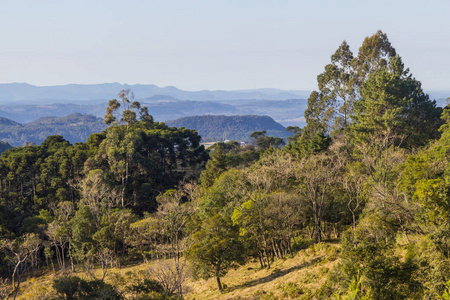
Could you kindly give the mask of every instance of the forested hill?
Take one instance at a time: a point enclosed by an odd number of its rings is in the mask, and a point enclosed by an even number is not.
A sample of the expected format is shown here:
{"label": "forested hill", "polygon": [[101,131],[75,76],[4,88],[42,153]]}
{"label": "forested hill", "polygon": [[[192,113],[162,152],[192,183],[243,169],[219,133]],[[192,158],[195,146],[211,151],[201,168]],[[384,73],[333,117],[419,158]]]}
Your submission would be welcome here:
{"label": "forested hill", "polygon": [[64,138],[72,143],[79,142],[85,142],[90,134],[100,132],[106,129],[106,126],[101,118],[91,115],[83,115],[79,113],[74,113],[64,117],[43,117],[29,123],[24,124],[20,124],[6,118],[0,118],[0,140],[7,142],[13,146],[20,146],[26,142],[32,142],[36,144],[39,144],[45,140],[47,136],[56,135],[62,135]]}
{"label": "forested hill", "polygon": [[267,131],[267,135],[285,138],[290,136],[285,127],[278,123],[268,116],[247,115],[235,116],[211,115],[205,115],[203,116],[184,117],[174,120],[168,121],[165,123],[169,126],[178,127],[184,127],[190,129],[195,129],[202,137],[202,141],[220,141],[226,139],[230,140],[247,141],[250,139],[250,134],[256,131]]}
{"label": "forested hill", "polygon": [[0,126],[21,126],[21,124],[9,119],[2,117],[0,117]]}

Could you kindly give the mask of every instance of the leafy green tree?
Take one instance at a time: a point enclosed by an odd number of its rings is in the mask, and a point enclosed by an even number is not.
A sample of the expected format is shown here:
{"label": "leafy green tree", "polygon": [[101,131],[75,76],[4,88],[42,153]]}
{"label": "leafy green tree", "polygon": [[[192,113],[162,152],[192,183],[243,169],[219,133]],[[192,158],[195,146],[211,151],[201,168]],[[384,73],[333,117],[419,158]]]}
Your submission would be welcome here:
{"label": "leafy green tree", "polygon": [[305,116],[307,124],[304,132],[310,136],[318,132],[323,131],[327,133],[331,132],[331,129],[338,130],[347,128],[351,123],[351,117],[353,114],[353,103],[356,97],[355,90],[355,80],[353,66],[352,68],[353,55],[348,44],[344,41],[331,57],[331,63],[325,66],[325,71],[317,76],[319,92],[313,92],[308,100],[308,107],[305,112]]}
{"label": "leafy green tree", "polygon": [[153,215],[151,216],[146,216],[145,218],[130,224],[130,229],[132,230],[132,234],[126,238],[126,242],[133,247],[134,252],[141,254],[144,262],[148,262],[148,255],[152,258],[160,259],[166,253],[161,250],[162,246],[166,241],[166,230],[165,225],[160,219]]}
{"label": "leafy green tree", "polygon": [[75,215],[70,221],[71,228],[72,234],[70,242],[73,246],[75,254],[76,259],[80,262],[84,262],[88,268],[89,260],[92,256],[94,254],[95,248],[93,237],[98,228],[93,217],[91,212],[89,208],[85,206],[80,206]]}
{"label": "leafy green tree", "polygon": [[369,294],[372,299],[404,299],[408,297],[416,298],[421,298],[421,287],[419,282],[415,280],[414,276],[418,266],[410,250],[407,254],[405,260],[402,261],[394,252],[396,229],[383,219],[382,215],[372,214],[361,222],[355,231],[346,233],[343,240],[342,258],[342,262],[339,268],[342,277],[340,279],[340,288],[349,286],[354,278],[360,278],[361,291],[365,294]]}
{"label": "leafy green tree", "polygon": [[232,216],[233,224],[238,225],[242,235],[246,235],[251,234],[253,239],[257,242],[259,248],[263,254],[267,268],[270,269],[269,248],[269,241],[268,232],[266,229],[267,224],[264,212],[268,205],[270,193],[273,191],[276,178],[276,174],[272,171],[270,167],[264,166],[261,169],[256,166],[246,172],[244,176],[245,190],[245,194],[243,198],[244,203],[236,207]]}
{"label": "leafy green tree", "polygon": [[355,58],[349,46],[345,40],[331,57],[331,63],[325,66],[324,72],[318,75],[317,79],[319,91],[313,91],[308,100],[308,106],[305,112],[305,117],[307,124],[303,131],[304,135],[309,138],[322,131],[326,136],[333,132],[339,133],[350,126],[353,122],[353,106],[358,101],[361,88],[369,75],[375,72],[379,68],[388,66],[390,58],[396,55],[395,49],[391,45],[386,35],[381,31],[369,37],[366,37],[359,51],[358,55]]}
{"label": "leafy green tree", "polygon": [[52,223],[48,224],[47,231],[46,229],[46,234],[51,244],[55,249],[58,264],[62,273],[65,274],[66,272],[66,255],[69,247],[70,231],[66,224],[65,224],[55,219]]}
{"label": "leafy green tree", "polygon": [[385,136],[396,136],[399,141],[396,143],[403,143],[405,147],[418,146],[422,146],[429,140],[438,137],[438,128],[442,124],[440,120],[441,109],[436,107],[435,101],[431,101],[427,95],[423,93],[420,83],[413,78],[408,69],[405,70],[400,57],[396,56],[390,59],[389,67],[381,67],[371,74],[362,86],[361,94],[361,98],[355,105],[355,121],[354,130],[357,138],[364,139],[370,139],[373,133],[384,133]]}
{"label": "leafy green tree", "polygon": [[283,139],[278,137],[266,136],[267,131],[263,130],[265,131],[258,131],[254,132],[249,136],[253,139],[256,146],[258,150],[263,151],[264,151],[270,148],[278,148],[285,144]]}
{"label": "leafy green tree", "polygon": [[292,136],[287,138],[286,141],[287,139],[288,144],[290,144],[294,142],[299,139],[302,133],[302,129],[300,127],[296,126],[288,126],[286,129],[286,131],[292,133],[290,134],[294,134]]}
{"label": "leafy green tree", "polygon": [[397,55],[395,48],[393,47],[388,39],[387,35],[378,29],[377,33],[365,38],[360,48],[357,56],[352,61],[353,68],[355,71],[357,87],[361,87],[370,74],[374,72],[379,68],[388,66],[391,57],[393,57]]}
{"label": "leafy green tree", "polygon": [[92,165],[95,169],[99,168],[108,172],[114,181],[114,185],[121,190],[121,205],[134,207],[135,211],[141,214],[145,211],[154,211],[156,207],[155,197],[161,192],[174,187],[183,179],[187,180],[197,177],[207,158],[204,146],[200,145],[200,136],[193,130],[169,128],[163,123],[148,123],[141,121],[132,124],[128,131],[124,125],[113,126],[108,128],[106,138],[101,144],[97,154],[98,160],[107,163]]}
{"label": "leafy green tree", "polygon": [[125,258],[125,255],[129,246],[128,239],[133,233],[131,226],[137,219],[136,215],[129,209],[121,209],[113,211],[108,221],[107,225],[111,227],[110,231],[113,243],[112,249],[118,254],[120,254],[119,267]]}
{"label": "leafy green tree", "polygon": [[208,148],[213,154],[219,146],[223,153],[225,161],[225,165],[227,169],[232,168],[240,168],[246,166],[248,166],[258,160],[261,154],[261,151],[256,151],[254,146],[251,144],[245,145],[245,146],[236,141],[231,141],[227,142],[219,142]]}
{"label": "leafy green tree", "polygon": [[226,171],[226,157],[224,151],[220,145],[215,147],[210,159],[206,165],[206,169],[201,173],[200,178],[200,182],[205,189],[213,185],[215,179],[221,174]]}
{"label": "leafy green tree", "polygon": [[245,194],[242,189],[244,179],[243,174],[241,171],[234,169],[230,169],[219,176],[211,187],[205,190],[202,196],[199,200],[199,209],[198,213],[201,219],[204,220],[219,213],[224,216],[231,217],[235,206],[239,204]]}
{"label": "leafy green tree", "polygon": [[233,226],[230,219],[217,215],[203,222],[201,229],[192,236],[192,245],[189,250],[189,256],[194,266],[194,274],[206,279],[211,277],[215,277],[217,281],[219,291],[222,293],[223,289],[220,278],[224,276],[230,268],[236,267],[238,264],[243,262],[245,253],[243,246],[239,239],[239,232],[237,227]]}

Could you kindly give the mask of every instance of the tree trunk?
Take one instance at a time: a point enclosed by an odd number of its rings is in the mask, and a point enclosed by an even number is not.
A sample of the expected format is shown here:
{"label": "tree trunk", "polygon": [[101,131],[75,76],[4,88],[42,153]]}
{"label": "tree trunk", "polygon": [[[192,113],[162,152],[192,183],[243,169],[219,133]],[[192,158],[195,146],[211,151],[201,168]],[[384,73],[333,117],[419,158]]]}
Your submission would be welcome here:
{"label": "tree trunk", "polygon": [[17,287],[15,288],[14,297],[13,299],[15,300],[16,299],[19,288],[21,282],[21,278],[19,275],[18,278]]}
{"label": "tree trunk", "polygon": [[315,227],[315,241],[316,243],[320,243],[322,241],[321,238],[320,217],[319,219],[319,217],[316,213],[314,217]]}
{"label": "tree trunk", "polygon": [[263,262],[261,255],[261,254],[258,250],[258,256],[260,263],[261,268],[262,270],[265,266],[265,264]]}
{"label": "tree trunk", "polygon": [[219,291],[222,295],[223,291],[222,286],[220,279],[220,277],[216,276],[216,278],[218,285]]}
{"label": "tree trunk", "polygon": [[356,220],[354,211],[351,211],[352,215],[352,220],[353,230],[356,230]]}

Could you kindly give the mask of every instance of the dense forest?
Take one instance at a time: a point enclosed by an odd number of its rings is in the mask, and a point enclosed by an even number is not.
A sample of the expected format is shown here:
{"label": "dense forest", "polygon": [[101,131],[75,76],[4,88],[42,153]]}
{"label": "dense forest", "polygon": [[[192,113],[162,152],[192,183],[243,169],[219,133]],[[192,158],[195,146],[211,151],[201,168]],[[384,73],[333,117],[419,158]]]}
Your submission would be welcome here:
{"label": "dense forest", "polygon": [[[117,98],[110,101],[105,115],[106,131],[90,135],[86,143],[71,144],[61,136],[50,136],[39,146],[29,146],[7,150],[0,156],[0,297],[30,299],[178,299],[186,297],[186,276],[205,279],[213,277],[221,294],[230,290],[220,280],[230,269],[255,260],[261,269],[270,269],[274,262],[291,256],[302,248],[333,242],[341,245],[330,259],[337,261],[333,269],[325,273],[319,288],[300,292],[294,298],[309,299],[450,299],[450,111],[437,106],[423,91],[420,84],[407,69],[384,33],[380,31],[364,40],[355,56],[345,40],[331,57],[331,61],[317,78],[318,90],[311,93],[305,114],[307,126],[288,128],[295,134],[282,149],[281,142],[261,132],[252,133],[253,145],[242,147],[236,142],[218,143],[208,152],[199,144],[200,136],[193,130],[179,129],[154,121],[148,110],[137,102],[129,91],[122,91]],[[132,264],[156,262],[142,277],[132,273],[112,276],[110,270]],[[54,273],[52,283],[24,292],[19,287],[24,280],[45,274]],[[271,295],[247,295],[249,299],[274,299]]]}

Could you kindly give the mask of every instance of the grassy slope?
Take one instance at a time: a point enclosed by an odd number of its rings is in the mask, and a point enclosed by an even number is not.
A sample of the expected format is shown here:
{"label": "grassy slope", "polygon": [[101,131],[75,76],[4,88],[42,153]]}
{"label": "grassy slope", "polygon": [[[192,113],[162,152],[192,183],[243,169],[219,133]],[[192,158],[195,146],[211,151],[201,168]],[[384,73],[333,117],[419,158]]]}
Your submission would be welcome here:
{"label": "grassy slope", "polygon": [[225,293],[221,295],[218,291],[217,284],[214,278],[209,279],[208,281],[200,280],[196,282],[191,281],[187,283],[190,290],[186,296],[187,299],[289,299],[286,291],[288,287],[287,283],[291,282],[297,285],[304,295],[308,294],[308,291],[312,292],[319,288],[325,280],[329,271],[335,266],[338,261],[338,253],[339,245],[333,244],[325,243],[312,246],[305,250],[301,250],[291,258],[277,260],[271,265],[271,269],[260,269],[259,262],[250,262],[236,270],[231,270],[226,276],[222,278],[222,283],[227,285]]}
{"label": "grassy slope", "polygon": [[[196,281],[188,279],[186,283],[187,292],[184,299],[294,299],[309,298],[308,293],[317,290],[325,280],[329,272],[339,260],[338,255],[339,244],[329,243],[324,243],[312,246],[305,250],[301,250],[291,257],[274,261],[270,269],[260,269],[259,262],[250,262],[235,270],[231,270],[226,276],[222,278],[222,283],[227,286],[223,295],[218,292],[217,284],[214,277],[206,281],[200,279]],[[54,276],[53,274],[45,274],[39,277],[26,280],[21,286],[21,299],[29,299],[29,293],[34,290],[42,289],[42,286],[50,287]],[[120,285],[115,279],[117,274],[127,277],[130,271],[137,274],[141,270],[147,269],[156,262],[148,264],[143,264],[112,269],[109,271],[106,281],[116,286]],[[77,273],[77,276],[88,278],[86,274]],[[100,270],[97,275],[100,277]]]}

